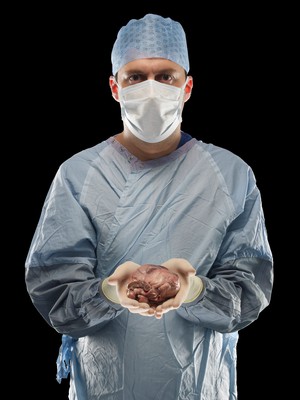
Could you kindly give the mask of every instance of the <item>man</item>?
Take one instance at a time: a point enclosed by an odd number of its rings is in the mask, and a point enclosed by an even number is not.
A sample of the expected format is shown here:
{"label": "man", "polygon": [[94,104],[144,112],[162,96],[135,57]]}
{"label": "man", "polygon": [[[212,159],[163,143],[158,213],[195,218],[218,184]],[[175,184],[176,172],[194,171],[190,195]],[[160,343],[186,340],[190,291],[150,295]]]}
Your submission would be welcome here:
{"label": "man", "polygon": [[[270,302],[273,282],[273,262],[267,236],[260,194],[251,168],[237,156],[226,150],[195,139],[181,129],[183,106],[192,94],[193,80],[189,74],[189,61],[185,34],[181,25],[169,18],[148,14],[143,18],[129,21],[119,32],[112,51],[113,75],[108,80],[114,99],[120,103],[123,131],[98,144],[75,155],[61,165],[50,188],[26,261],[26,284],[32,302],[51,327],[64,336],[58,359],[58,381],[70,374],[69,398],[73,400],[192,400],[232,400],[237,398],[236,375],[236,348],[239,331],[255,321]],[[161,265],[178,276],[180,288],[177,294],[156,306],[127,296],[127,290],[133,274],[144,264]]]}

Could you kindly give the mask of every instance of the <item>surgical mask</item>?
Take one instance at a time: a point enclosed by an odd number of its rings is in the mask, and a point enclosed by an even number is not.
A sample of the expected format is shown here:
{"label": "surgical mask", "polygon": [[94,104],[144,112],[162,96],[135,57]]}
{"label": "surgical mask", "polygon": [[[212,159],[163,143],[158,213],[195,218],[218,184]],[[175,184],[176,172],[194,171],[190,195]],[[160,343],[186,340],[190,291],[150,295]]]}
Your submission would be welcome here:
{"label": "surgical mask", "polygon": [[181,88],[158,82],[154,80],[145,80],[147,81],[123,88],[119,88],[119,96],[121,108],[121,116],[123,121],[134,135],[143,141],[150,143],[155,143],[163,141],[173,133],[182,120],[182,108],[185,88],[186,84]]}

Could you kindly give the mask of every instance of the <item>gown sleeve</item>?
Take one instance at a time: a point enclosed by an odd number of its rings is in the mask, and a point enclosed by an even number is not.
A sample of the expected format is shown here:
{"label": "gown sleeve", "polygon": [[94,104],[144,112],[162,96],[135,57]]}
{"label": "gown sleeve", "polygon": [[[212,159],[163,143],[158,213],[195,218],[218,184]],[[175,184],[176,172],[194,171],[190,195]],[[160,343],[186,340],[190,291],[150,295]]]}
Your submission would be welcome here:
{"label": "gown sleeve", "polygon": [[235,204],[241,204],[236,216],[228,227],[224,236],[216,259],[209,271],[204,277],[197,273],[203,281],[205,289],[193,303],[186,304],[177,311],[183,318],[206,327],[223,333],[236,331],[245,327],[257,319],[261,311],[269,305],[273,286],[273,259],[268,240],[260,192],[257,186],[253,172],[249,167],[247,185],[243,199],[234,199]]}
{"label": "gown sleeve", "polygon": [[75,338],[90,334],[118,315],[124,309],[119,305],[109,304],[101,295],[99,291],[100,277],[95,275],[96,265],[96,251],[97,235],[91,219],[88,213],[80,203],[81,182],[80,171],[77,177],[69,179],[67,169],[61,166],[56,175],[48,192],[34,236],[26,259],[25,280],[28,292],[35,307],[43,317],[57,332],[70,335]]}

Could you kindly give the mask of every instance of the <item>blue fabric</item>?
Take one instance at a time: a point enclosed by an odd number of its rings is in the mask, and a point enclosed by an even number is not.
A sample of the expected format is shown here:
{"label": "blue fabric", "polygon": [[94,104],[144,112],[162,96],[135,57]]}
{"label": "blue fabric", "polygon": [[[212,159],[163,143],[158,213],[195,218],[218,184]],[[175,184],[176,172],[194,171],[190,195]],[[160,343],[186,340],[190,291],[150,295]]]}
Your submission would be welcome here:
{"label": "blue fabric", "polygon": [[139,20],[135,19],[130,20],[127,24],[120,29],[113,47],[111,56],[112,66],[112,70],[114,75],[128,62],[143,58],[165,58],[178,64],[184,68],[187,73],[189,72],[189,59],[185,33],[180,23],[172,20],[171,18],[164,18],[158,15],[152,14],[148,14]]}
{"label": "blue fabric", "polygon": [[59,350],[59,354],[56,362],[57,368],[57,373],[56,378],[59,383],[61,383],[61,380],[64,379],[68,378],[70,371],[70,363],[72,355],[70,354],[72,353],[74,344],[76,340],[75,339],[71,337],[66,335],[62,335],[62,343]]}
{"label": "blue fabric", "polygon": [[[63,335],[63,343],[58,360],[58,380],[70,374],[70,400],[154,400],[236,400],[236,349],[239,331],[253,322],[270,301],[273,281],[272,256],[268,241],[260,195],[253,172],[247,164],[234,154],[216,146],[191,139],[167,156],[148,161],[140,161],[129,152],[112,136],[102,143],[76,154],[61,165],[49,190],[26,261],[26,284],[34,305],[54,329]],[[110,305],[98,290],[100,281],[111,274],[119,264],[129,260],[140,264],[149,263],[158,264],[175,257],[186,259],[193,265],[205,288],[198,299],[166,314],[159,320],[130,313],[125,309]]]}
{"label": "blue fabric", "polygon": [[181,138],[179,143],[177,147],[178,148],[185,144],[187,142],[192,139],[192,136],[184,132],[181,133]]}

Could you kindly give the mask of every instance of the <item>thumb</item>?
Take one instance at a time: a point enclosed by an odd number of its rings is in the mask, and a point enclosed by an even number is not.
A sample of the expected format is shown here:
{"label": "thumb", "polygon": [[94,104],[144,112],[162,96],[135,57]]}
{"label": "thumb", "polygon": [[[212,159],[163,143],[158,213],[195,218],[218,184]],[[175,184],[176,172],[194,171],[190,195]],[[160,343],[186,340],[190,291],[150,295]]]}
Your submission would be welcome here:
{"label": "thumb", "polygon": [[195,275],[196,271],[190,263],[190,262],[185,259],[179,258],[173,258],[161,264],[174,272],[180,273],[184,273],[187,276],[191,276]]}
{"label": "thumb", "polygon": [[140,265],[131,261],[128,261],[124,263],[119,265],[113,273],[113,274],[108,277],[107,279],[107,283],[113,286],[115,286],[120,282],[124,281],[130,277],[131,275]]}

